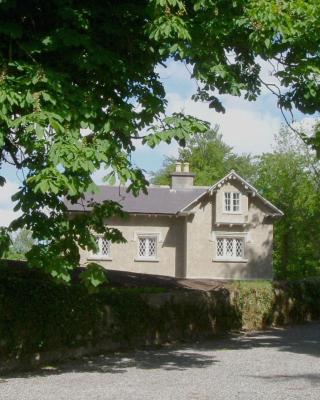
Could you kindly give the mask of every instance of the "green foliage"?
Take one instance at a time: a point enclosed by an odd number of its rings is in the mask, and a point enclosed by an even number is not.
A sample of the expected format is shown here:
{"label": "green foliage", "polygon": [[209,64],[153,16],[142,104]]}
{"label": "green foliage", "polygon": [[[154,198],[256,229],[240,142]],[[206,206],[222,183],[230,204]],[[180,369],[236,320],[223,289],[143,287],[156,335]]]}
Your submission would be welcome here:
{"label": "green foliage", "polygon": [[34,245],[34,240],[32,236],[32,232],[29,231],[25,229],[21,229],[13,239],[12,237],[12,247],[14,251],[23,255],[27,253],[32,247],[33,243]]}
{"label": "green foliage", "polygon": [[161,122],[161,126],[152,126],[148,129],[154,133],[144,136],[142,143],[147,144],[152,148],[154,147],[162,141],[164,141],[169,145],[174,138],[179,144],[179,145],[184,147],[186,144],[186,139],[191,135],[195,134],[200,135],[206,132],[209,127],[209,123],[202,121],[196,119],[196,118],[179,113],[174,113],[172,116],[164,118],[165,119]]}
{"label": "green foliage", "polygon": [[257,167],[257,178],[255,185],[265,197],[275,204],[284,212],[284,216],[275,224],[274,233],[274,268],[277,279],[312,277],[320,273],[320,232],[319,228],[320,214],[319,205],[320,183],[319,177],[320,165],[314,154],[305,154],[305,149],[296,147],[289,131],[282,130],[278,138],[278,144],[275,152],[271,154],[266,154],[260,157]]}
{"label": "green foliage", "polygon": [[[233,169],[237,171],[242,176],[252,181],[255,175],[255,168],[254,159],[249,155],[238,155],[233,152],[231,147],[224,143],[220,134],[217,126],[201,134],[196,133],[186,141],[185,147],[179,147],[179,159],[185,162],[189,162],[191,170],[196,174],[195,180],[195,184],[207,186],[211,185],[219,180]],[[162,169],[153,174],[152,182],[156,184],[167,185],[170,183],[170,173],[175,170],[175,158],[167,158]]]}
{"label": "green foliage", "polygon": [[12,232],[10,238],[10,244],[8,250],[3,253],[2,257],[6,259],[15,260],[25,260],[26,258],[25,256],[28,251],[30,251],[35,242],[32,236],[32,232],[25,229],[20,229],[15,236]]}
{"label": "green foliage", "polygon": [[246,329],[251,330],[262,329],[273,323],[274,301],[274,288],[272,282],[264,281],[252,281],[250,282],[240,281],[230,284],[234,294],[234,300],[241,312],[241,319],[242,321],[241,326]]}
{"label": "green foliage", "polygon": [[107,282],[106,273],[105,269],[98,264],[96,263],[90,262],[86,267],[85,271],[82,272],[80,277],[84,284],[88,289],[90,293],[94,293],[97,290],[98,286],[105,282]]}
{"label": "green foliage", "polygon": [[269,326],[280,326],[292,323],[299,323],[318,319],[320,315],[320,303],[319,299],[320,293],[320,278],[310,278],[301,280],[294,280],[287,282],[276,282],[262,281],[252,282],[240,281],[231,284],[229,288],[233,298],[233,304],[239,309],[241,318],[241,325],[244,329],[251,330],[263,329]]}
{"label": "green foliage", "polygon": [[[314,113],[320,109],[318,31],[320,12],[319,0],[282,0],[239,0],[235,1],[185,0],[99,1],[95,0],[77,3],[53,0],[48,8],[46,3],[5,0],[0,3],[0,162],[10,162],[23,171],[25,177],[18,193],[13,197],[17,202],[16,209],[23,213],[10,227],[10,231],[25,228],[31,230],[37,243],[26,255],[31,265],[37,265],[59,279],[69,280],[71,271],[79,262],[78,246],[89,249],[93,241],[92,232],[96,229],[103,231],[102,223],[97,223],[95,217],[80,215],[69,221],[63,197],[73,202],[82,202],[84,193],[98,190],[92,180],[92,172],[104,166],[111,170],[110,179],[129,183],[129,188],[135,195],[141,190],[146,191],[148,183],[142,171],[132,165],[130,156],[134,148],[134,142],[143,128],[154,126],[142,141],[153,147],[162,140],[169,142],[174,138],[183,144],[191,132],[203,132],[206,124],[184,115],[164,116],[166,103],[164,89],[155,70],[157,65],[165,62],[169,57],[186,62],[193,68],[193,75],[199,83],[195,99],[209,101],[209,106],[220,112],[225,110],[216,94],[242,95],[252,101],[260,94],[263,83],[259,75],[258,57],[277,62],[274,74],[284,91],[280,94],[275,90],[280,107],[290,110],[295,108],[303,112]],[[122,214],[112,203],[102,208],[93,206],[92,215],[105,217]],[[107,230],[106,235],[111,239],[116,235],[115,231]],[[319,148],[317,133],[312,146]],[[6,243],[6,236],[2,236],[1,243]],[[0,184],[4,183],[4,177],[0,177]]]}
{"label": "green foliage", "polygon": [[7,252],[8,252],[11,242],[11,239],[7,229],[2,227],[0,227],[0,258]]}

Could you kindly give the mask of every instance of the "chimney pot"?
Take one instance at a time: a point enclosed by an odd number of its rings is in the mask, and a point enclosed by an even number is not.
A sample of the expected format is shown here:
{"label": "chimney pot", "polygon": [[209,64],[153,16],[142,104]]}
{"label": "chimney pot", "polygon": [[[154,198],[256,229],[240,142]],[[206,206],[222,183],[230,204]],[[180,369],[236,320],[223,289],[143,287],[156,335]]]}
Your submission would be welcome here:
{"label": "chimney pot", "polygon": [[196,175],[189,171],[189,163],[184,163],[183,165],[180,161],[176,161],[176,171],[172,173],[171,174],[171,188],[176,190],[177,189],[188,189],[193,187],[194,183],[194,176]]}
{"label": "chimney pot", "polygon": [[176,172],[182,172],[182,166],[181,162],[177,161],[176,164]]}

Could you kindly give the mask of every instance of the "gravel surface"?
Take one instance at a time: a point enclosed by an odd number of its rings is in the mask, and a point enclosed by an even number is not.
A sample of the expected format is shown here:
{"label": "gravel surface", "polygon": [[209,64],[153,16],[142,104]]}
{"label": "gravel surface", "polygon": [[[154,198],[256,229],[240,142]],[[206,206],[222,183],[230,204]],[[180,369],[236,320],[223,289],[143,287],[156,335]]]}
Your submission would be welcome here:
{"label": "gravel surface", "polygon": [[145,351],[82,359],[27,374],[19,374],[2,377],[0,381],[0,400],[124,400],[147,399],[154,400],[208,400],[233,399],[258,400],[271,399],[282,400],[297,399],[320,400],[320,324],[313,323],[306,325],[293,327],[286,330],[275,329],[261,333],[195,344],[191,346]]}

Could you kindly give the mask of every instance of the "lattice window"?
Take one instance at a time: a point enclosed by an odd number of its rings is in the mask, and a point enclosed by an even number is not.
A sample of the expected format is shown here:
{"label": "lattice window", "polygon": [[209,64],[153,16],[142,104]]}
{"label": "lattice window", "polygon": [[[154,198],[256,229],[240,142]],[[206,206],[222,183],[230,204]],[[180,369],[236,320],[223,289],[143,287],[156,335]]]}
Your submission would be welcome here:
{"label": "lattice window", "polygon": [[242,259],[243,255],[243,240],[241,239],[234,239],[235,241],[235,253],[236,257],[241,257]]}
{"label": "lattice window", "polygon": [[226,257],[232,257],[234,256],[233,251],[233,239],[225,239],[226,243],[225,248],[226,246]]}
{"label": "lattice window", "polygon": [[238,192],[224,192],[224,211],[227,212],[240,212],[240,193]]}
{"label": "lattice window", "polygon": [[220,258],[229,259],[243,259],[244,255],[244,239],[240,238],[231,238],[225,237],[227,238],[217,238],[216,243],[216,257]]}
{"label": "lattice window", "polygon": [[148,245],[149,243],[149,256],[151,257],[155,257],[156,255],[156,238],[149,238]]}
{"label": "lattice window", "polygon": [[142,257],[146,257],[147,255],[147,239],[145,238],[139,238],[139,256]]}
{"label": "lattice window", "polygon": [[156,258],[157,252],[157,238],[152,236],[148,237],[139,237],[138,240],[138,253],[139,257],[146,258]]}
{"label": "lattice window", "polygon": [[105,256],[109,256],[110,254],[110,242],[104,238],[100,238],[100,248],[101,254]]}
{"label": "lattice window", "polygon": [[96,242],[98,246],[98,252],[93,256],[97,257],[110,257],[110,252],[111,248],[110,241],[101,236],[96,236]]}
{"label": "lattice window", "polygon": [[218,238],[217,241],[217,256],[219,257],[223,257],[224,251],[224,240],[222,238]]}

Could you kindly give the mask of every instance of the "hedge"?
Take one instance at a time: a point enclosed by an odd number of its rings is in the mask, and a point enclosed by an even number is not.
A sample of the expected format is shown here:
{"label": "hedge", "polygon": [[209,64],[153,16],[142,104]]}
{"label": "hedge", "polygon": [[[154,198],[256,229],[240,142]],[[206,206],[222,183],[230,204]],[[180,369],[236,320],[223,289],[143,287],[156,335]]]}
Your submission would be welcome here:
{"label": "hedge", "polygon": [[67,286],[57,284],[37,271],[25,270],[18,271],[0,265],[0,369],[9,365],[12,360],[30,363],[36,359],[41,361],[42,355],[54,352],[53,358],[60,358],[79,348],[86,349],[86,353],[111,349],[111,344],[119,348],[131,348],[176,341],[195,340],[242,329],[262,329],[268,326],[300,322],[320,318],[320,278],[289,282],[236,282],[219,289],[208,292],[188,290],[164,292],[161,288],[129,289],[121,289],[103,288],[99,293],[89,294],[84,287],[78,284]]}

